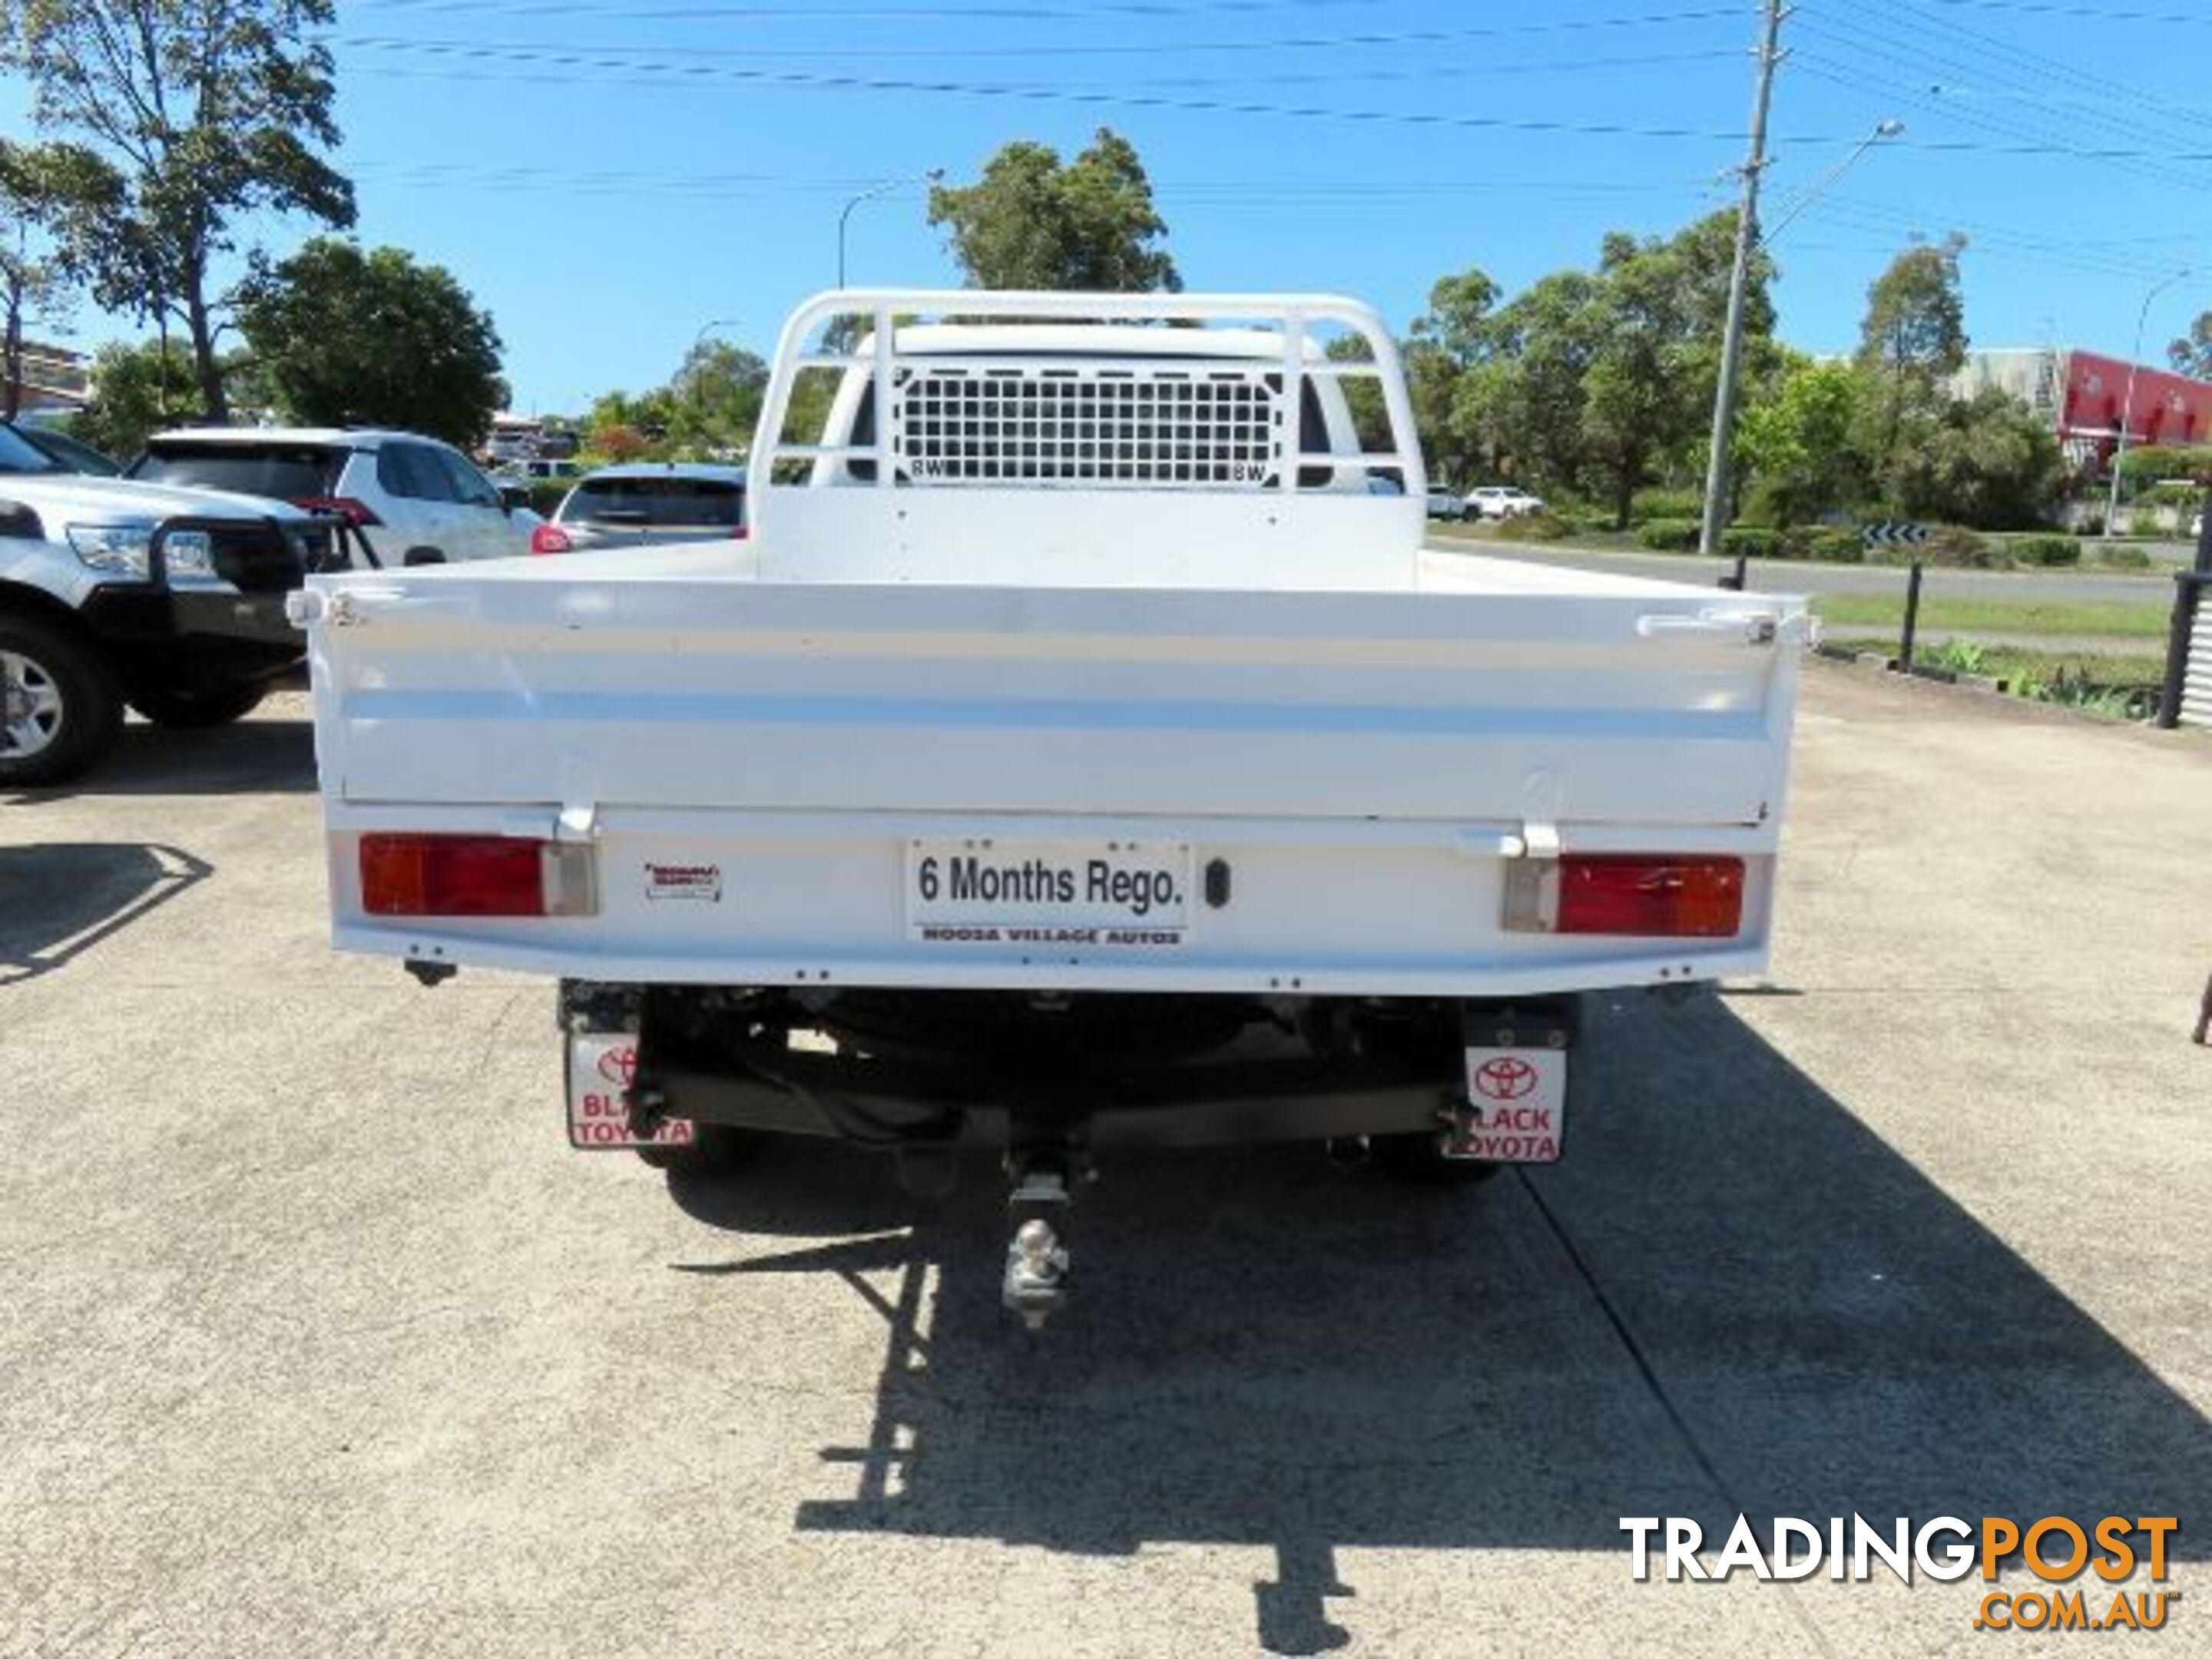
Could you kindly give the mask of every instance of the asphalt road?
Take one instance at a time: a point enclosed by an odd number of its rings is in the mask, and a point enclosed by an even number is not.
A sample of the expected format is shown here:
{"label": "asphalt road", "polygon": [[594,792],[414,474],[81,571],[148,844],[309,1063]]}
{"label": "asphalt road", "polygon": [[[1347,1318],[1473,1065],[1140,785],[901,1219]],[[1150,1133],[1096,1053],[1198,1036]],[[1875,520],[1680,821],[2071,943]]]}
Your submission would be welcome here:
{"label": "asphalt road", "polygon": [[[2166,608],[2172,602],[2173,585],[2166,571],[2135,574],[1939,569],[1927,573],[1925,591],[1929,595],[2015,599],[2112,600]],[[1534,564],[1563,563],[1582,568],[1711,586],[1734,562],[1695,556],[1586,549],[1551,543],[1540,549],[1487,539],[1432,537],[1427,545],[1438,550],[1474,552]],[[1751,586],[1782,593],[1876,593],[1902,597],[1908,573],[1901,567],[1838,565],[1805,561],[1752,561]]]}
{"label": "asphalt road", "polygon": [[2211,1051],[2187,1040],[2212,954],[2203,921],[2212,742],[2091,724],[1814,663],[1802,719],[1772,977],[1671,1008],[1640,994],[1596,1001],[1567,1164],[1473,1191],[1410,1189],[1293,1153],[1131,1160],[1110,1166],[1079,1216],[1079,1301],[1040,1343],[999,1311],[1000,1192],[980,1168],[948,1201],[905,1200],[867,1157],[781,1152],[733,1180],[668,1183],[635,1163],[564,1150],[547,986],[483,972],[426,992],[388,964],[329,953],[308,733],[295,696],[229,732],[129,734],[117,763],[76,790],[0,804],[0,1650],[29,1654],[995,1655],[1981,1652],[1975,1583],[1633,1583],[1620,1516],[2181,1516],[2166,1589],[2185,1591],[2146,1652],[2212,1644]]}

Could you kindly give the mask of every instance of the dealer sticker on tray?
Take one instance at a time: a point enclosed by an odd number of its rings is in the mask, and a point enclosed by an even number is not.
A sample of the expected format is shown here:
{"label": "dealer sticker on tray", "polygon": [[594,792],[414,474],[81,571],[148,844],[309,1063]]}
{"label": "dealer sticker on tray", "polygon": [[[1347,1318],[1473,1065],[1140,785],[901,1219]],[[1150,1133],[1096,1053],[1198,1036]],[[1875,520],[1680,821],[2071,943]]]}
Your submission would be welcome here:
{"label": "dealer sticker on tray", "polygon": [[1121,842],[1005,841],[945,838],[908,842],[905,873],[906,921],[910,940],[949,945],[1033,946],[1042,949],[1153,947],[1182,945],[1188,931],[1192,905],[1193,854],[1188,843]]}

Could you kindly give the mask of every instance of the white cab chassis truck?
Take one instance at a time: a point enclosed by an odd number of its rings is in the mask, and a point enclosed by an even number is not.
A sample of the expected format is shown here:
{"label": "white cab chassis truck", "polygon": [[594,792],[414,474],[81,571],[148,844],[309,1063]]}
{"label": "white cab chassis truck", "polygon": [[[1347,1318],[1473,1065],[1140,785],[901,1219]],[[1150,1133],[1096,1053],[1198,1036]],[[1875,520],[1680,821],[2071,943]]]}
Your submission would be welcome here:
{"label": "white cab chassis truck", "polygon": [[672,1164],[722,1157],[763,1133],[837,1138],[892,1152],[911,1182],[943,1178],[960,1143],[986,1142],[1004,1156],[1012,1206],[1004,1297],[1034,1326],[1066,1295],[1068,1198],[1117,1146],[1313,1140],[1444,1176],[1559,1158],[1569,1143],[1578,992],[1679,986],[1763,969],[1804,613],[1802,603],[1424,550],[1425,482],[1397,354],[1374,313],[1340,297],[842,290],[807,301],[784,329],[754,451],[750,540],[317,578],[295,604],[310,644],[337,945],[398,957],[428,984],[469,963],[556,976],[571,1142]]}

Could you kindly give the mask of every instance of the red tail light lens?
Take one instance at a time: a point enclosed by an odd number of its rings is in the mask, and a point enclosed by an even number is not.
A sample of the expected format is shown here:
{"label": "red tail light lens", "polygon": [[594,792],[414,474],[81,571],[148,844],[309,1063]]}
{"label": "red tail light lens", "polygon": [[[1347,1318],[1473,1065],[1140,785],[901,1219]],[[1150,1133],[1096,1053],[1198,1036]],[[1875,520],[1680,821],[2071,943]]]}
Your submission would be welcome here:
{"label": "red tail light lens", "polygon": [[540,916],[547,914],[546,863],[550,844],[538,840],[491,836],[373,833],[362,836],[359,852],[363,906],[368,915],[395,916]]}
{"label": "red tail light lens", "polygon": [[556,524],[544,523],[532,529],[530,543],[530,551],[533,554],[556,554],[570,551],[574,544],[568,534]]}
{"label": "red tail light lens", "polygon": [[383,522],[370,507],[356,498],[339,496],[312,496],[295,499],[294,504],[309,511],[336,514],[358,527],[379,527]]}
{"label": "red tail light lens", "polygon": [[743,541],[750,538],[749,526],[741,525],[732,529],[731,535],[732,539]]}
{"label": "red tail light lens", "polygon": [[1729,855],[1569,854],[1560,858],[1555,931],[1563,933],[1682,938],[1729,938],[1741,930],[1745,877],[1744,860]]}

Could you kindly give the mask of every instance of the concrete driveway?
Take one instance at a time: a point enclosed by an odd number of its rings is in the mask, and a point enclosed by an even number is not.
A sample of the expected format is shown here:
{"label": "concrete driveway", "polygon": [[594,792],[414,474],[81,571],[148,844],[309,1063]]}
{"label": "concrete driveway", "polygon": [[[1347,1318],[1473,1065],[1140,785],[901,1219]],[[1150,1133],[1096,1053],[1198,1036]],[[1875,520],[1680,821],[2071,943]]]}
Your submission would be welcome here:
{"label": "concrete driveway", "polygon": [[1472,1191],[1412,1190],[1288,1152],[1114,1165],[1079,1217],[1080,1302],[1040,1343],[998,1310],[999,1188],[981,1169],[949,1201],[906,1200],[867,1157],[781,1152],[726,1181],[681,1182],[563,1149],[548,987],[483,972],[425,992],[390,966],[328,952],[307,728],[295,696],[234,730],[182,737],[133,727],[118,763],[77,790],[0,805],[0,1069],[10,1140],[0,1169],[0,1649],[25,1653],[984,1654],[1983,1652],[1978,1583],[1633,1583],[1620,1516],[1803,1517],[2180,1516],[2165,1589],[2185,1591],[2147,1652],[2212,1645],[2212,1051],[2187,1042],[2211,957],[2212,744],[2121,730],[1817,663],[1808,669],[1773,977],[1671,1008],[1638,994],[1597,1001],[1568,1164]]}

